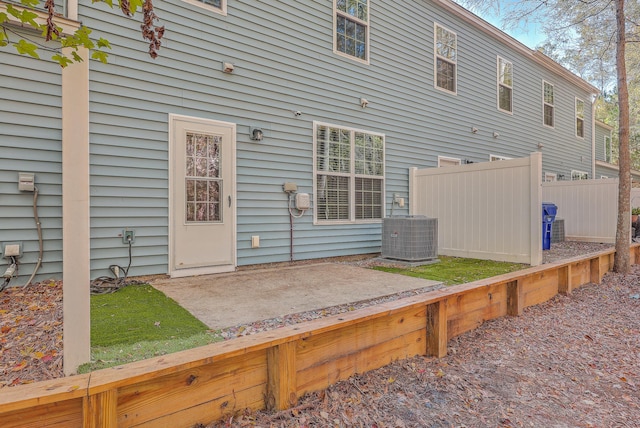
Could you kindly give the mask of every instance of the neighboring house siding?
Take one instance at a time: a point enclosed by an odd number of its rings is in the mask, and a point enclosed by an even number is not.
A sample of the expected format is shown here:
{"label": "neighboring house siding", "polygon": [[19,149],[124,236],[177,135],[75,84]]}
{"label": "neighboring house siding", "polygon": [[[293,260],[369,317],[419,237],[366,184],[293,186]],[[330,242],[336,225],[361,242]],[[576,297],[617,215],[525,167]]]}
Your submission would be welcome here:
{"label": "neighboring house siding", "polygon": [[[33,209],[33,193],[18,192],[18,172],[35,173],[35,184],[39,191],[38,208],[44,242],[43,263],[34,281],[52,277],[60,278],[62,270],[61,147],[61,75],[59,66],[48,61],[17,55],[6,48],[0,52],[0,128],[0,196],[3,205],[0,211],[0,243],[23,242],[23,257],[19,259],[19,278],[12,280],[11,285],[20,285],[27,281],[34,269],[38,256],[38,238]],[[6,261],[3,257],[0,261],[2,272],[5,268]]]}
{"label": "neighboring house siding", "polygon": [[608,168],[599,163],[601,162],[606,162],[605,151],[604,147],[605,136],[611,137],[612,131],[607,127],[602,125],[596,121],[595,124],[595,159],[598,163],[596,163],[596,178],[600,178],[602,176],[606,176],[609,178],[619,177],[618,168]]}
{"label": "neighboring house siding", "polygon": [[[388,216],[394,192],[408,199],[408,167],[436,167],[438,156],[456,157],[475,162],[486,161],[490,154],[522,158],[544,143],[543,169],[568,175],[572,169],[588,169],[591,156],[591,127],[585,127],[585,139],[575,138],[575,98],[590,99],[589,94],[572,86],[512,48],[507,47],[430,2],[372,0],[370,15],[370,66],[334,53],[332,1],[229,2],[226,17],[179,0],[166,0],[154,6],[168,32],[156,61],[147,57],[145,43],[139,40],[139,24],[103,6],[83,4],[80,9],[83,23],[110,40],[113,47],[108,66],[91,61],[91,230],[92,276],[102,275],[112,262],[126,266],[127,249],[118,236],[124,227],[136,229],[132,274],[167,273],[169,235],[168,113],[172,113],[237,123],[237,244],[239,265],[289,260],[289,218],[286,195],[281,189],[285,180],[297,183],[299,191],[313,194],[313,120],[386,135],[386,212]],[[380,248],[380,224],[313,225],[312,212],[294,221],[294,257],[298,259],[378,252]],[[457,96],[433,88],[433,30],[435,22],[455,32],[458,38]],[[498,111],[496,104],[496,56],[513,62],[513,115]],[[555,84],[555,129],[546,129],[542,124],[542,79]],[[256,142],[249,139],[249,128],[256,126],[263,128],[265,140]],[[221,73],[222,61],[236,65],[233,74]],[[261,248],[250,249],[251,235],[260,235]],[[394,214],[408,214],[407,206],[394,209]],[[370,102],[364,110],[358,102],[362,96]],[[590,107],[585,120],[590,124]]]}

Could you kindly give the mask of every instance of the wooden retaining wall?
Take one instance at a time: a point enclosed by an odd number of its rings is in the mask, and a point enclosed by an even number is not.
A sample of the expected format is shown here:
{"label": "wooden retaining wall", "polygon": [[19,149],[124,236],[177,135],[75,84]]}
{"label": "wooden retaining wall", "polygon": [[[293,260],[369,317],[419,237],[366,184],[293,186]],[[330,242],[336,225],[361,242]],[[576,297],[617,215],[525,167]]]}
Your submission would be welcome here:
{"label": "wooden retaining wall", "polygon": [[[449,339],[477,327],[485,321],[507,315],[518,316],[525,307],[540,304],[560,293],[570,294],[573,289],[588,283],[600,283],[603,275],[613,267],[614,250],[610,250],[452,287],[317,320],[87,374],[27,385],[0,391],[0,419],[2,427],[191,427],[198,423],[206,424],[242,409],[284,409],[294,405],[299,397],[308,392],[321,390],[336,382],[354,375],[381,367],[395,360],[418,355],[445,357]],[[632,264],[640,261],[640,249],[636,244],[630,248]]]}

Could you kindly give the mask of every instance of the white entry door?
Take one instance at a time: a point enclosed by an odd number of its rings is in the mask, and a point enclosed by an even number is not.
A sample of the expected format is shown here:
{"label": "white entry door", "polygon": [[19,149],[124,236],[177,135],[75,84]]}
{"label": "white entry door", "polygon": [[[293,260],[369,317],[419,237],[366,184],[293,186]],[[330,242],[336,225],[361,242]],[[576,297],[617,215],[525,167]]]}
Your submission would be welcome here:
{"label": "white entry door", "polygon": [[235,124],[176,115],[170,115],[170,242],[170,276],[175,277],[233,271],[236,265],[235,226],[236,222],[235,207],[235,142],[236,128]]}

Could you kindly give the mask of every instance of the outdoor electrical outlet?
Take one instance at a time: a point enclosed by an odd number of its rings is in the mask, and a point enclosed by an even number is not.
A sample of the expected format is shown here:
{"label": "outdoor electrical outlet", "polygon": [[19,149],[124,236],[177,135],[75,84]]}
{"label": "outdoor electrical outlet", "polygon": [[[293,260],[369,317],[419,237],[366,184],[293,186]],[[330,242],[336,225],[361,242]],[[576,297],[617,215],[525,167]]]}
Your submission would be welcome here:
{"label": "outdoor electrical outlet", "polygon": [[134,243],[135,241],[135,232],[132,230],[125,229],[122,233],[122,239],[124,244]]}
{"label": "outdoor electrical outlet", "polygon": [[3,246],[3,257],[7,258],[12,257],[21,257],[22,255],[22,243],[20,242],[13,242],[9,243],[4,243]]}

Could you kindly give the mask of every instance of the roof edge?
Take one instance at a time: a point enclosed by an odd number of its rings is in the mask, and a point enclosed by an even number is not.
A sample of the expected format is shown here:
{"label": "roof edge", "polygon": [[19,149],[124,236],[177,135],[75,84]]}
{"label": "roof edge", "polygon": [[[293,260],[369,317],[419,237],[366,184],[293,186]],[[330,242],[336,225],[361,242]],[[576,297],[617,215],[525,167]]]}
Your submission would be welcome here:
{"label": "roof edge", "polygon": [[490,36],[508,45],[522,54],[529,57],[535,62],[552,72],[568,80],[572,83],[584,90],[592,94],[599,94],[600,90],[588,82],[567,69],[543,53],[539,51],[531,49],[525,45],[467,9],[451,0],[431,0]]}

